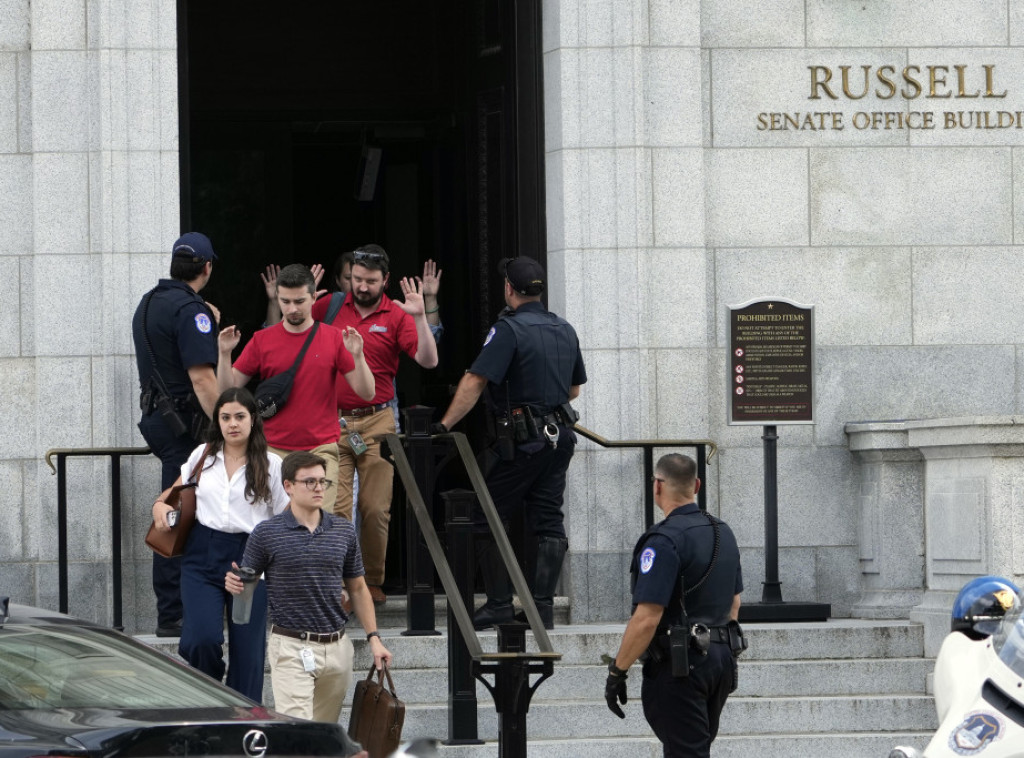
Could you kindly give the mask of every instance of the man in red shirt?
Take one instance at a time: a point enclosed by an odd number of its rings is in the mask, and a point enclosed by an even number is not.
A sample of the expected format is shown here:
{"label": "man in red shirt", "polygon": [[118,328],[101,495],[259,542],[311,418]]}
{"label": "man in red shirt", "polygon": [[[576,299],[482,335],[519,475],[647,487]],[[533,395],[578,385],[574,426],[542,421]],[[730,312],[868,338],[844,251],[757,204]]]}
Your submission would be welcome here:
{"label": "man in red shirt", "polygon": [[[363,338],[356,329],[321,328],[317,331],[296,372],[288,401],[276,414],[264,421],[265,434],[271,451],[285,458],[289,452],[298,450],[311,451],[327,460],[326,478],[332,482],[324,496],[324,503],[333,505],[337,497],[339,428],[337,420],[336,387],[342,385],[363,403],[374,398],[374,379],[363,353]],[[233,386],[245,386],[255,374],[264,380],[288,370],[294,363],[314,323],[312,315],[315,287],[313,273],[298,263],[283,268],[277,278],[277,297],[284,319],[279,323],[255,333],[232,367],[230,354],[240,341],[240,333],[234,325],[221,331],[219,339],[218,381],[222,391]]]}
{"label": "man in red shirt", "polygon": [[[352,520],[354,471],[358,471],[359,485],[360,544],[370,593],[376,603],[384,602],[383,584],[393,482],[393,467],[380,455],[380,442],[384,435],[395,432],[394,414],[388,403],[394,395],[394,379],[398,368],[400,352],[404,352],[426,369],[437,366],[437,349],[428,324],[421,292],[414,281],[403,279],[401,284],[405,300],[400,303],[391,300],[385,293],[389,278],[389,258],[379,245],[366,245],[354,251],[350,292],[332,325],[344,329],[355,328],[363,337],[363,351],[375,382],[375,393],[369,405],[345,382],[337,381],[337,407],[342,430],[338,445],[339,473],[335,513]],[[331,298],[322,298],[313,305],[313,319],[324,320]]]}

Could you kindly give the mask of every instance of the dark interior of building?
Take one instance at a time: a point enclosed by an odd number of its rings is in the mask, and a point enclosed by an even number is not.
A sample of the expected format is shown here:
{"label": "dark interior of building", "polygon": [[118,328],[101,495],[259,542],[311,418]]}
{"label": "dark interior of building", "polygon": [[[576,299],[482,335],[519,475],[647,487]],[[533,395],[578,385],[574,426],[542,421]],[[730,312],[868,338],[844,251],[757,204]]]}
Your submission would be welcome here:
{"label": "dark interior of building", "polygon": [[[385,247],[391,259],[390,297],[401,298],[397,278],[420,274],[424,260],[434,258],[443,270],[440,297],[444,333],[438,370],[426,372],[405,358],[398,378],[400,403],[446,407],[453,386],[476,354],[487,329],[503,304],[497,260],[520,252],[544,260],[543,161],[538,2],[517,3],[512,0],[463,0],[439,3],[405,0],[347,3],[313,0],[292,6],[260,0],[219,0],[215,3],[179,0],[182,227],[208,233],[220,258],[205,296],[222,310],[222,324],[238,324],[245,339],[263,324],[267,302],[260,274],[268,264],[319,263],[329,270],[342,252],[372,241]],[[479,421],[467,426],[479,443]]]}

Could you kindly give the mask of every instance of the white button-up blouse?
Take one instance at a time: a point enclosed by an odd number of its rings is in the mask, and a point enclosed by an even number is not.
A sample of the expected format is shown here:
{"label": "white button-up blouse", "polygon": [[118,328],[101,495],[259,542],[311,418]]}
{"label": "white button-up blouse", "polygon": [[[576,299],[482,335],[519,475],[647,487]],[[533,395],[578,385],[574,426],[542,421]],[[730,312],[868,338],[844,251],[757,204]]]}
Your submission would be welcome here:
{"label": "white button-up blouse", "polygon": [[[250,533],[257,524],[285,510],[290,500],[283,487],[281,476],[281,459],[277,454],[268,452],[268,471],[271,496],[270,502],[249,503],[245,495],[245,465],[238,468],[230,479],[227,475],[223,450],[216,452],[212,465],[208,456],[196,487],[197,508],[197,521],[211,529],[228,533]],[[181,470],[182,482],[187,483],[206,446],[201,444],[190,455]]]}

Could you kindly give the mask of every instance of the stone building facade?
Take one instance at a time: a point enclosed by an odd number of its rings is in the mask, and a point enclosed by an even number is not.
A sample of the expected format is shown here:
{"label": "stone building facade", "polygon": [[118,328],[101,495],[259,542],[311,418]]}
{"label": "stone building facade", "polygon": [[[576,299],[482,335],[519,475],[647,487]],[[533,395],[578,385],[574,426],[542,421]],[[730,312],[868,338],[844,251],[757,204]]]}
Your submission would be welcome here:
{"label": "stone building facade", "polygon": [[[1012,0],[923,0],[914,4],[825,0],[545,0],[542,4],[550,305],[578,326],[591,378],[579,402],[584,424],[610,439],[713,439],[719,450],[707,477],[711,508],[732,523],[744,552],[747,600],[758,600],[763,573],[762,462],[760,428],[726,424],[727,306],[773,295],[816,306],[816,424],[779,427],[780,565],[785,599],[830,602],[837,617],[854,614],[862,593],[861,465],[847,444],[847,422],[1017,414],[1024,408],[1020,247],[1024,237],[1024,127],[1024,2]],[[176,8],[172,0],[0,0],[0,285],[5,303],[0,331],[0,374],[7,382],[0,464],[0,593],[56,607],[55,481],[41,457],[48,448],[142,445],[136,425],[136,379],[128,323],[137,298],[167,269],[167,249],[179,231]],[[628,611],[626,565],[641,523],[642,473],[636,453],[601,451],[587,443],[570,471],[567,505],[571,551],[567,588],[576,621],[621,620]],[[104,462],[72,461],[71,611],[103,619],[109,614],[109,477]],[[141,538],[157,466],[143,460],[125,464],[129,628],[149,627],[148,557]],[[922,559],[906,563],[910,584],[926,585]],[[924,555],[924,535],[908,549]]]}

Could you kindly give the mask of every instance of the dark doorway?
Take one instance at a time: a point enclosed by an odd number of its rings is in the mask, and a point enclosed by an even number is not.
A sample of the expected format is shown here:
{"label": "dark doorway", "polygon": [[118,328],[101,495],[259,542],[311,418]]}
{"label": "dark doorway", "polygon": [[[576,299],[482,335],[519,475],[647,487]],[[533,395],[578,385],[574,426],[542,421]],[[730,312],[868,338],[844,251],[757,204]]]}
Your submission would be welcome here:
{"label": "dark doorway", "polygon": [[[440,304],[445,328],[439,369],[425,373],[405,359],[399,374],[399,402],[446,407],[452,387],[470,363],[503,302],[496,261],[507,255],[526,254],[544,261],[545,242],[540,0],[377,0],[373,3],[311,0],[292,6],[260,0],[178,0],[182,227],[209,233],[220,256],[205,297],[221,308],[223,323],[240,325],[244,340],[263,324],[267,302],[259,275],[269,263],[331,264],[340,253],[370,241],[383,245],[392,259],[391,296],[398,296],[397,278],[421,273],[423,261],[433,257],[443,270]],[[401,508],[393,509],[392,536],[401,535]],[[466,428],[479,440],[479,423]],[[389,560],[389,578],[399,576]]]}

